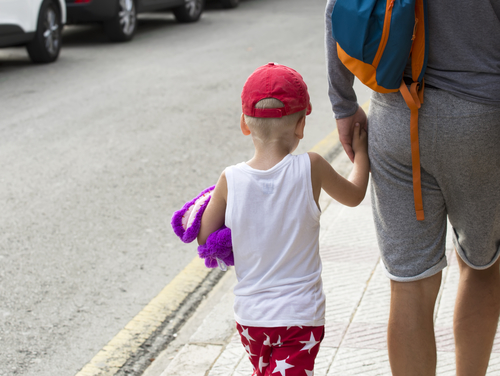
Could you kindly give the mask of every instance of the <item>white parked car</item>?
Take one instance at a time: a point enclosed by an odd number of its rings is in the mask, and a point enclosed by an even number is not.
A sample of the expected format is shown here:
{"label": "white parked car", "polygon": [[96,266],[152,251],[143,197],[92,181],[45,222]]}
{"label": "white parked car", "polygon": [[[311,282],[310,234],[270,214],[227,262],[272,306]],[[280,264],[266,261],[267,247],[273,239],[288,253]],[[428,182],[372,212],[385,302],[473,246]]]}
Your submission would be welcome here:
{"label": "white parked car", "polygon": [[56,61],[61,47],[62,29],[66,21],[66,5],[64,0],[0,0],[0,47],[7,47],[25,45],[32,62],[45,63]]}

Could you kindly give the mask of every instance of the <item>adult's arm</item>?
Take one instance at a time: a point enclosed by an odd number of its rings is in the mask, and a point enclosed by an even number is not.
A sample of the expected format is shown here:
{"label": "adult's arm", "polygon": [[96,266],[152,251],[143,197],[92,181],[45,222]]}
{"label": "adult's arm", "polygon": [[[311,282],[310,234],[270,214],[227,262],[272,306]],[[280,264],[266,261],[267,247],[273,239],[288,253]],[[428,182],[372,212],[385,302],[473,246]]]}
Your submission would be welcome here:
{"label": "adult's arm", "polygon": [[338,58],[336,42],[332,34],[331,14],[336,0],[328,0],[325,13],[325,42],[328,84],[328,93],[337,124],[340,141],[345,151],[351,160],[354,161],[354,152],[352,148],[352,140],[355,123],[359,123],[367,131],[367,122],[366,115],[363,110],[358,104],[356,95],[353,88],[354,76],[342,63]]}

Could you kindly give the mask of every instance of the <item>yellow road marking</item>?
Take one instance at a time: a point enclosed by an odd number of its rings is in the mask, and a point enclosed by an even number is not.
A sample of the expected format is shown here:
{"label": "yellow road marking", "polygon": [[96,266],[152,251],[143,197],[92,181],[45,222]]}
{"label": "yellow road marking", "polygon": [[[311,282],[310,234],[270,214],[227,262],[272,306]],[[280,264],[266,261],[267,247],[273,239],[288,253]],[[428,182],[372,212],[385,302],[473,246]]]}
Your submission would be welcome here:
{"label": "yellow road marking", "polygon": [[339,138],[337,129],[333,131],[322,140],[315,145],[310,151],[315,152],[325,157],[332,148],[332,146],[339,142]]}
{"label": "yellow road marking", "polygon": [[184,300],[205,278],[211,270],[205,267],[203,260],[196,257],[138,314],[100,351],[96,354],[92,360],[78,372],[75,376],[113,376],[153,333],[180,305]]}
{"label": "yellow road marking", "polygon": [[[339,142],[339,137],[337,128],[322,140],[315,145],[310,151],[315,152],[323,156],[327,155],[332,146]],[[368,112],[370,101],[366,101],[361,107],[367,114]]]}

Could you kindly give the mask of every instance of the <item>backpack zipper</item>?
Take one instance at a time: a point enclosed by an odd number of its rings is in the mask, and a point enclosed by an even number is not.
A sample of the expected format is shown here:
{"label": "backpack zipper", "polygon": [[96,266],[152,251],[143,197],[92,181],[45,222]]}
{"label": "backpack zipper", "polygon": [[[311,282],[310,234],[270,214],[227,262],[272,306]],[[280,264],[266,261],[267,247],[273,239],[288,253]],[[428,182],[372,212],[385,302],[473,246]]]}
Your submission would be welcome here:
{"label": "backpack zipper", "polygon": [[395,0],[388,0],[387,3],[383,29],[380,44],[372,64],[376,68],[377,68],[383,53],[388,40],[391,20],[393,7]]}

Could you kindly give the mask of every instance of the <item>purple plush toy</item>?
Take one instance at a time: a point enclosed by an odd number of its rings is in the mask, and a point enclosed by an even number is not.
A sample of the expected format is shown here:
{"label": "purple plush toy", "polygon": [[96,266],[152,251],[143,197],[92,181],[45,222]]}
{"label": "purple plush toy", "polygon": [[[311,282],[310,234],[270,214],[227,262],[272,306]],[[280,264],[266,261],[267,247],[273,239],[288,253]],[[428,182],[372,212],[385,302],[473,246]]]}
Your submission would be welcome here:
{"label": "purple plush toy", "polygon": [[[201,225],[201,219],[204,211],[210,200],[212,194],[215,187],[213,186],[204,190],[195,198],[186,204],[179,210],[174,212],[171,223],[174,232],[183,242],[188,243],[192,242],[198,235]],[[225,271],[228,265],[234,265],[234,258],[232,250],[231,233],[229,228],[224,226],[208,236],[206,244],[198,247],[198,255],[205,260],[205,265],[210,268],[219,267]]]}

